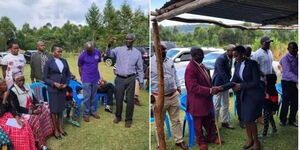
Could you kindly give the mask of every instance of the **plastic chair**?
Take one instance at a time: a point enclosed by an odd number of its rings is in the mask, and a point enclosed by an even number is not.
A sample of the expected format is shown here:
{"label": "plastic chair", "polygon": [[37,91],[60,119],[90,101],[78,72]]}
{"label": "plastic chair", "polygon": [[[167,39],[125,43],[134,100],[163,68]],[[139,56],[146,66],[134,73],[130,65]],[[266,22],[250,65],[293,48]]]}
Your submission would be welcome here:
{"label": "plastic chair", "polygon": [[[47,89],[47,85],[41,82],[34,82],[36,83],[32,83],[30,86],[31,90],[32,88],[33,93],[38,101],[46,102],[49,101],[49,95]],[[44,97],[43,90],[45,91],[47,97],[46,98]]]}
{"label": "plastic chair", "polygon": [[75,112],[74,114],[76,118],[80,118],[80,110],[82,101],[84,100],[83,95],[84,94],[79,94],[77,93],[77,89],[82,89],[82,87],[81,83],[78,82],[74,80],[70,80],[68,86],[70,86],[72,89],[73,100],[74,99],[76,103],[76,107]]}
{"label": "plastic chair", "polygon": [[275,86],[277,91],[280,96],[279,103],[278,101],[279,105],[279,108],[277,112],[277,115],[279,115],[279,110],[281,109],[282,99],[282,95],[283,95],[282,91],[282,87],[281,83],[277,83]]}
{"label": "plastic chair", "polygon": [[[165,118],[165,122],[167,130],[168,139],[170,139],[172,137],[170,123],[168,115],[166,113]],[[154,117],[150,117],[150,121],[151,123],[155,122],[155,118]]]}
{"label": "plastic chair", "polygon": [[195,131],[193,118],[191,114],[186,110],[186,100],[187,94],[181,94],[180,97],[180,109],[184,111],[185,113],[183,127],[183,137],[185,134],[185,130],[186,122],[188,123],[189,129],[189,141],[188,145],[189,147],[193,147],[195,143]]}

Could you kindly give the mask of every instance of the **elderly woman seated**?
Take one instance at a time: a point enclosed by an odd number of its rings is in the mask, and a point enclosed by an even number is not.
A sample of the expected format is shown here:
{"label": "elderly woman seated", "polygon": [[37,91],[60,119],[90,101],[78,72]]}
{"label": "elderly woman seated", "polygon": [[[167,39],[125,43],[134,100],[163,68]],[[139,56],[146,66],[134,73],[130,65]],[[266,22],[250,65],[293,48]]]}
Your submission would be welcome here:
{"label": "elderly woman seated", "polygon": [[53,134],[53,126],[50,114],[50,110],[47,107],[45,103],[40,103],[37,101],[28,85],[24,84],[25,83],[25,79],[23,75],[19,74],[15,74],[14,77],[14,85],[11,87],[10,92],[13,98],[12,100],[17,112],[23,116],[21,117],[28,121],[30,126],[32,130],[38,147],[43,150],[48,149],[45,145],[45,140],[49,135]]}
{"label": "elderly woman seated", "polygon": [[10,140],[11,140],[12,144],[14,150],[36,150],[34,138],[33,134],[28,122],[27,121],[22,119],[20,114],[18,114],[15,107],[14,106],[13,102],[15,98],[12,93],[7,90],[7,85],[5,80],[4,79],[0,79],[0,125],[3,131],[8,135]]}

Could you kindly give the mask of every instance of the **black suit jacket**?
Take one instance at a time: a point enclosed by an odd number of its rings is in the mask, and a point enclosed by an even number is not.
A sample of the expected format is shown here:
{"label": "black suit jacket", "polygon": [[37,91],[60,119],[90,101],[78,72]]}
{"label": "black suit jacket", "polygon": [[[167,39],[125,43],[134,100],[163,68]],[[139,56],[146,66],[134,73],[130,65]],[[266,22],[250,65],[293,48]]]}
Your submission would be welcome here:
{"label": "black suit jacket", "polygon": [[229,61],[230,61],[227,56],[226,51],[225,53],[218,57],[215,63],[214,70],[213,79],[213,85],[215,86],[219,86],[229,82],[231,78],[231,66],[229,66]]}
{"label": "black suit jacket", "polygon": [[54,85],[55,82],[63,84],[68,84],[70,79],[70,72],[68,64],[66,60],[62,58],[59,58],[62,62],[64,66],[64,67],[61,74],[58,67],[55,62],[55,59],[53,58],[49,58],[45,65],[44,69],[43,80],[48,86],[48,91],[51,92],[59,92],[62,90],[57,88]]}

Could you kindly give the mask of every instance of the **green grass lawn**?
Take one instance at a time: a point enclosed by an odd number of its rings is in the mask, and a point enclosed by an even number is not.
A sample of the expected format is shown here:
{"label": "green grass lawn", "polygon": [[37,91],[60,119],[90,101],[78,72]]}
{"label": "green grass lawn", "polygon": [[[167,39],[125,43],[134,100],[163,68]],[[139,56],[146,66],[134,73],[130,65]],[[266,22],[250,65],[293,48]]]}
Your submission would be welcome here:
{"label": "green grass lawn", "polygon": [[[134,112],[132,128],[124,128],[125,123],[123,119],[119,124],[113,124],[114,114],[106,113],[102,104],[98,109],[98,112],[102,118],[98,119],[91,118],[91,122],[87,123],[81,120],[80,119],[81,128],[75,127],[65,122],[65,129],[68,133],[68,136],[63,138],[62,140],[57,140],[51,135],[47,141],[47,145],[54,150],[119,150],[123,149],[138,150],[149,150],[149,102],[149,98],[148,91],[140,91],[140,100],[143,106],[136,106]],[[115,77],[112,70],[112,67],[106,67],[102,61],[99,66],[101,73],[105,80],[112,82]],[[70,55],[67,59],[72,73],[76,76],[77,79],[80,79],[78,74],[77,61],[78,56],[76,54]],[[30,83],[30,69],[29,65],[27,65],[24,73],[27,83]],[[123,108],[123,118],[125,118],[126,103]],[[116,107],[113,107],[114,112]]]}
{"label": "green grass lawn", "polygon": [[[282,128],[279,124],[279,120],[278,116],[274,116],[276,124],[278,130],[278,134],[274,136],[261,140],[262,149],[265,150],[297,150],[298,148],[298,132],[297,128],[289,126],[283,127]],[[213,144],[208,144],[209,149],[212,150],[220,150],[218,149],[227,150],[238,150],[242,149],[242,147],[246,139],[246,134],[245,129],[241,129],[238,125],[238,121],[237,116],[234,116],[233,109],[233,98],[230,99],[231,102],[230,104],[231,116],[231,122],[236,128],[233,130],[222,128],[221,127],[220,122],[219,124],[221,139],[222,139],[226,142],[221,146]],[[151,123],[151,150],[155,150],[157,145],[156,142],[155,134],[154,129],[154,123]],[[179,149],[175,144],[173,136],[171,139],[166,139],[167,147],[168,150],[175,150]],[[186,128],[186,134],[184,138],[184,142],[188,143],[188,128]],[[264,126],[259,124],[258,129],[259,133],[262,133],[263,127]],[[189,149],[194,150],[199,149],[199,146],[198,146],[195,141],[195,146]],[[185,117],[184,116],[184,112],[181,112],[181,118]],[[269,127],[269,131],[271,131],[272,127]],[[180,123],[183,123],[183,119],[182,122]]]}

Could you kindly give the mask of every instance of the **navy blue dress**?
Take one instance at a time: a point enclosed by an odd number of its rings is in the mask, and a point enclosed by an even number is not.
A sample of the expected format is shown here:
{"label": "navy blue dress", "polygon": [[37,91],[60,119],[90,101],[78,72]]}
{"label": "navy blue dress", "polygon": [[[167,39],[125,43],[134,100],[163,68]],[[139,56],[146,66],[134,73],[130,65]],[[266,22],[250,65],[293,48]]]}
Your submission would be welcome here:
{"label": "navy blue dress", "polygon": [[240,83],[241,89],[240,100],[241,98],[241,119],[246,123],[250,123],[255,122],[256,119],[261,116],[262,112],[262,106],[264,99],[265,95],[264,90],[264,84],[260,79],[260,73],[258,65],[256,61],[248,59],[245,59],[245,67],[242,74],[243,78],[243,81],[240,77],[239,74],[241,63],[237,63],[235,66],[235,72],[231,81],[231,82],[228,83],[222,86],[224,90],[228,90],[228,89],[233,87],[234,86],[233,82],[238,83]]}

